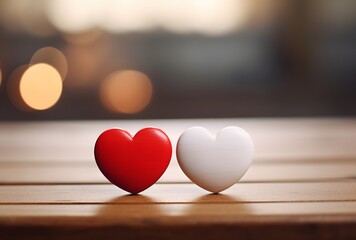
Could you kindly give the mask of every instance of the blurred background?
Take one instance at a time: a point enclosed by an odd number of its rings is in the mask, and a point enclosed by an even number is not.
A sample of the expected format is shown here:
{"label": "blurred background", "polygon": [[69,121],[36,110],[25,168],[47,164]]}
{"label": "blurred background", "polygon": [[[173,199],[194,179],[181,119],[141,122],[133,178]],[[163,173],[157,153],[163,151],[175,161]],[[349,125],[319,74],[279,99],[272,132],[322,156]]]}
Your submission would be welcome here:
{"label": "blurred background", "polygon": [[312,0],[308,1],[292,0],[150,0],[0,0],[0,120],[34,120],[164,118],[318,116],[356,116],[356,0]]}

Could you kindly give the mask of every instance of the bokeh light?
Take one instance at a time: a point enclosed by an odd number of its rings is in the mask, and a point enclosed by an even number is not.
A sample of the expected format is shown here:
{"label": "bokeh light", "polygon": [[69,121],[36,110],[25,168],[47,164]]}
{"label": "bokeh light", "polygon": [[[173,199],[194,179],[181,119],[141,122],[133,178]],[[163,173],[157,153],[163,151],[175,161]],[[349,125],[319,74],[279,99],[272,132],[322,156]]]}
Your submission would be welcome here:
{"label": "bokeh light", "polygon": [[64,82],[64,87],[70,89],[90,89],[97,87],[97,84],[100,79],[117,66],[120,61],[114,56],[112,47],[114,43],[109,37],[105,36],[100,36],[95,42],[83,44],[68,44],[64,49],[65,55],[67,56],[69,67],[67,78],[69,80]]}
{"label": "bokeh light", "polygon": [[193,1],[179,1],[175,2],[169,1],[158,1],[153,9],[152,15],[155,16],[157,26],[159,26],[169,31],[180,34],[184,34],[199,33],[207,35],[217,36],[227,34],[239,29],[243,28],[251,14],[250,7],[252,1],[246,0],[195,0]]}
{"label": "bokeh light", "polygon": [[89,31],[96,27],[99,18],[103,16],[103,12],[102,10],[104,6],[110,4],[111,1],[89,0],[51,0],[46,4],[48,17],[51,22],[55,26],[61,31],[65,33],[81,33]]}
{"label": "bokeh light", "polygon": [[52,66],[60,73],[62,80],[64,80],[67,74],[68,69],[68,65],[67,60],[64,54],[59,50],[55,48],[51,47],[44,47],[35,52],[32,57],[30,63],[30,65],[36,65],[34,64],[44,63],[48,64]]}
{"label": "bokeh light", "polygon": [[46,6],[46,11],[49,19],[54,26],[63,33],[84,33],[98,28],[113,33],[144,32],[150,31],[156,29],[164,29],[171,32],[178,33],[199,33],[209,35],[221,35],[229,33],[244,26],[251,15],[251,6],[254,1],[244,0],[203,0],[185,1],[173,0],[169,1],[163,0],[153,0],[149,1],[143,0],[115,0],[111,1],[89,0],[50,0]]}
{"label": "bokeh light", "polygon": [[1,1],[0,14],[0,22],[2,23],[2,27],[14,32],[24,32],[36,37],[49,37],[54,35],[56,31],[53,26],[49,21],[46,15],[46,10],[44,6],[49,2],[46,0],[27,1],[21,0],[11,0],[9,1]]}
{"label": "bokeh light", "polygon": [[98,24],[104,29],[110,32],[115,33],[140,32],[144,32],[153,29],[155,26],[155,18],[153,10],[157,9],[155,1],[149,1],[135,0],[129,1],[121,0],[113,1],[111,6],[106,6],[105,15],[102,16],[100,21]]}
{"label": "bokeh light", "polygon": [[130,114],[136,113],[142,111],[149,103],[151,99],[152,95],[152,84],[150,79],[146,75],[141,72],[132,70],[125,70],[123,71],[118,71],[114,72],[107,77],[102,83],[100,90],[100,98],[104,106],[108,109],[114,112],[119,112],[123,113]]}
{"label": "bokeh light", "polygon": [[53,106],[59,99],[61,95],[62,91],[62,81],[61,76],[57,70],[53,67],[47,64],[42,63],[30,66],[24,73],[20,81],[20,93],[22,98],[27,105],[32,108],[38,110],[44,110],[49,108]]}
{"label": "bokeh light", "polygon": [[7,82],[7,90],[8,96],[12,104],[18,109],[24,111],[30,111],[32,110],[24,101],[21,96],[20,91],[20,82],[21,78],[26,70],[27,70],[29,66],[27,65],[22,65],[14,70],[11,74]]}

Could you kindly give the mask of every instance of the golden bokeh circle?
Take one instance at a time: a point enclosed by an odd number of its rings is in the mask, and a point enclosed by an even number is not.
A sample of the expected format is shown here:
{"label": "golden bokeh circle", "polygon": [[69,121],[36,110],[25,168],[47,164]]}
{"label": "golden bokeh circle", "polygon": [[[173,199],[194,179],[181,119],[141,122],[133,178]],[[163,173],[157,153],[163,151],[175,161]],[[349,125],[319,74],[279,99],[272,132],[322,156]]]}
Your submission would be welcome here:
{"label": "golden bokeh circle", "polygon": [[34,64],[44,63],[48,64],[52,66],[60,73],[62,80],[64,80],[67,74],[68,70],[68,63],[64,53],[57,49],[52,47],[43,47],[35,52],[32,57],[30,61],[30,65],[36,65]]}
{"label": "golden bokeh circle", "polygon": [[149,103],[152,97],[152,85],[151,81],[148,76],[141,72],[133,70],[125,70],[121,71],[117,71],[110,74],[102,83],[100,90],[100,98],[104,106],[111,111],[129,114],[137,113],[143,110]]}
{"label": "golden bokeh circle", "polygon": [[62,81],[61,76],[55,68],[47,64],[41,63],[29,67],[24,73],[21,78],[20,83],[20,94],[24,102],[30,107],[36,110],[44,110],[49,108],[53,106],[59,99],[61,95],[62,91]]}
{"label": "golden bokeh circle", "polygon": [[20,84],[21,78],[26,70],[30,67],[26,64],[18,67],[12,72],[7,81],[7,93],[10,101],[17,109],[28,112],[34,110],[28,106],[24,101],[21,96],[20,91]]}

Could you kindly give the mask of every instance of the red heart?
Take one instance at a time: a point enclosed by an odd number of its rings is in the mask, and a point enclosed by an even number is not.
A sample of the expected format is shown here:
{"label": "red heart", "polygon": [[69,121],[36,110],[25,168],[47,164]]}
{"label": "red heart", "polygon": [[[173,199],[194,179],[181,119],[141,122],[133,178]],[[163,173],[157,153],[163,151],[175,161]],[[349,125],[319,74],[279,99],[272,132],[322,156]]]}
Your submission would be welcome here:
{"label": "red heart", "polygon": [[143,128],[132,138],[127,131],[120,129],[111,129],[103,132],[96,141],[94,153],[97,165],[106,178],[112,183],[121,188],[133,194],[143,191],[152,185],[162,176],[169,164],[172,153],[172,148],[171,143],[168,137],[162,130],[155,128]]}

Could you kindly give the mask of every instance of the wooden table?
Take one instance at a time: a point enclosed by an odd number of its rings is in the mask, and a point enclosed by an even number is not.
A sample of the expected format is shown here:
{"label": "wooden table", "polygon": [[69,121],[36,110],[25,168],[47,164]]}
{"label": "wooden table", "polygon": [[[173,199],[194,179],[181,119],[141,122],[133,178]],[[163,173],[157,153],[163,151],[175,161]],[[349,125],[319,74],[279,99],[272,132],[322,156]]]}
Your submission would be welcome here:
{"label": "wooden table", "polygon": [[[259,239],[266,237],[270,239],[356,239],[356,119],[197,119],[191,120],[100,121],[0,123],[0,239],[15,238],[85,239],[123,237],[131,239],[140,238],[156,238],[189,239],[197,237],[204,239],[228,238]],[[132,196],[108,183],[96,167],[93,156],[93,146],[98,135],[107,128],[118,127],[127,129],[133,133],[144,126],[156,126],[162,128],[171,137],[174,147],[180,133],[187,128],[196,125],[204,126],[215,132],[228,125],[238,125],[249,131],[255,142],[255,161],[241,181],[221,194],[212,195],[190,182],[180,170],[174,156],[168,169],[159,182],[138,196]]]}

